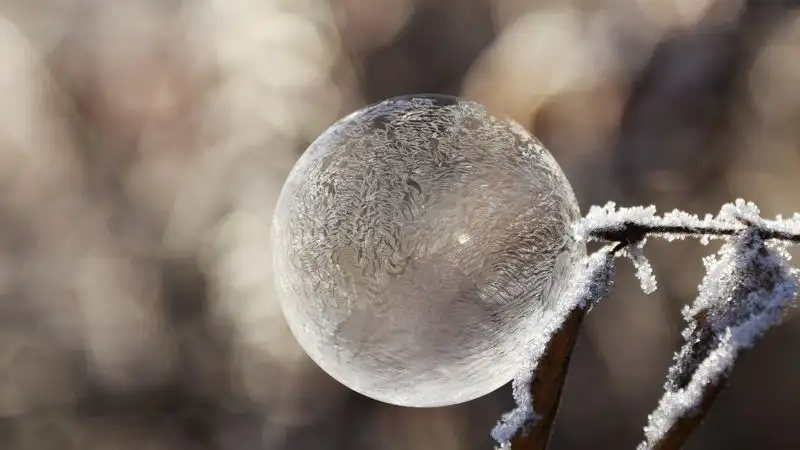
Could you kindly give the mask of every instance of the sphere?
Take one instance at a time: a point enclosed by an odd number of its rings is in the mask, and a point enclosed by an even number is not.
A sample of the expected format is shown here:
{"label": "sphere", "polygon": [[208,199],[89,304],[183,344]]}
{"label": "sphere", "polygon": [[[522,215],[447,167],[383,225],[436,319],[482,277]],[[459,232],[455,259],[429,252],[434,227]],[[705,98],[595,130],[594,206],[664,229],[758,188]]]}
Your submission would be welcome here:
{"label": "sphere", "polygon": [[274,214],[273,233],[274,270],[281,306],[292,333],[311,359],[336,380],[362,394],[385,403],[416,407],[434,407],[465,402],[490,393],[511,380],[525,358],[523,347],[537,334],[554,309],[578,260],[585,254],[585,246],[576,243],[570,226],[581,217],[575,196],[563,172],[546,149],[519,124],[493,116],[477,103],[449,96],[421,95],[390,99],[359,110],[330,127],[301,156],[285,182]]}

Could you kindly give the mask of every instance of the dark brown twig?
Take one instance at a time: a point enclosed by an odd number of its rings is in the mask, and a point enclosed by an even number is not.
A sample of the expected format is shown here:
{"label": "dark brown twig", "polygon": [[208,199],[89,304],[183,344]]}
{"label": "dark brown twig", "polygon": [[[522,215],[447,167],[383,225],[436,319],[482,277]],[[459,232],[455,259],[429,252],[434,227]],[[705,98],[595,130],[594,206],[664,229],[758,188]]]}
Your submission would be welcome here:
{"label": "dark brown twig", "polygon": [[708,273],[701,284],[698,299],[684,313],[688,326],[684,334],[686,342],[676,357],[675,363],[669,370],[665,387],[666,392],[659,405],[649,418],[644,441],[638,449],[657,450],[680,449],[705,417],[724,388],[737,355],[754,344],[756,340],[771,327],[780,323],[783,311],[797,294],[797,283],[787,268],[785,259],[774,254],[766,247],[764,235],[779,239],[791,235],[787,233],[771,233],[753,222],[744,222],[749,226],[741,235],[726,244],[720,252],[720,257],[708,267]]}
{"label": "dark brown twig", "polygon": [[[641,242],[646,236],[670,235],[703,237],[701,236],[733,236],[746,230],[747,226],[726,228],[713,226],[704,227],[692,226],[659,225],[643,224],[632,222],[624,222],[619,226],[607,229],[601,228],[592,231],[590,235],[595,239],[607,242],[617,242],[623,247]],[[800,235],[767,228],[759,229],[762,238],[766,240],[776,239],[788,242],[800,243]],[[753,225],[743,221],[748,227]]]}
{"label": "dark brown twig", "polygon": [[[783,230],[770,228],[770,223],[756,223],[745,218],[739,218],[741,226],[720,224],[705,226],[678,226],[670,224],[624,222],[611,228],[593,230],[590,234],[594,239],[609,242],[617,242],[616,251],[638,244],[648,236],[659,235],[708,236],[731,236],[749,232],[759,236],[759,240],[775,239],[793,243],[800,243],[800,236]],[[720,345],[719,331],[709,323],[709,319],[714,313],[705,309],[696,313],[690,322],[691,331],[687,337],[687,341],[669,372],[665,387],[668,396],[678,394],[688,387],[697,373],[699,368]],[[727,384],[728,374],[726,370],[706,384],[699,385],[699,393],[695,407],[683,413],[665,430],[656,437],[646,433],[646,440],[639,448],[658,450],[675,450],[680,449],[706,416],[718,396]],[[741,307],[735,302],[721,307],[728,309]],[[755,265],[747,270],[763,273],[752,260],[751,263]],[[746,289],[743,285],[735,285],[734,291]],[[740,294],[731,293],[732,298],[744,297]]]}
{"label": "dark brown twig", "polygon": [[[577,307],[568,314],[561,327],[550,339],[542,356],[538,362],[529,386],[533,402],[533,416],[509,442],[514,450],[543,450],[547,447],[558,409],[572,351],[583,319],[587,311],[585,307]],[[758,224],[742,219],[739,226],[719,222],[713,225],[682,226],[671,223],[640,223],[628,221],[605,228],[598,228],[589,232],[590,239],[613,244],[613,254],[639,244],[647,237],[677,235],[698,237],[709,236],[732,236],[751,230],[757,232],[761,239],[777,239],[795,243],[800,242],[800,236],[778,229],[772,229],[768,221]],[[667,393],[678,394],[688,386],[700,366],[720,344],[718,337],[707,321],[707,313],[701,312],[692,319],[694,329],[677,362],[669,374],[666,387]],[[695,408],[682,414],[655,442],[645,442],[646,449],[679,449],[703,419],[726,384],[727,376],[723,372],[711,383],[703,386]]]}
{"label": "dark brown twig", "polygon": [[[676,392],[687,387],[699,366],[715,348],[714,333],[707,321],[707,312],[702,312],[696,319],[696,326],[683,350],[678,356],[676,362],[671,368],[667,377],[666,390]],[[704,419],[720,393],[725,387],[727,383],[727,375],[723,374],[712,384],[704,385],[702,400],[696,408],[689,413],[679,418],[657,442],[646,442],[647,447],[654,450],[679,450]]]}
{"label": "dark brown twig", "polygon": [[712,407],[716,399],[727,383],[727,377],[723,376],[714,384],[708,384],[703,393],[703,400],[693,412],[684,416],[677,420],[664,436],[658,442],[652,443],[650,448],[654,450],[677,450],[681,449],[688,438],[696,429],[704,419]]}
{"label": "dark brown twig", "polygon": [[534,408],[537,420],[531,423],[525,433],[520,433],[511,440],[512,448],[516,450],[543,450],[547,447],[558,410],[571,356],[586,310],[582,308],[576,308],[570,314],[559,331],[553,336],[547,346],[547,350],[540,360],[531,387],[531,391],[535,399]]}

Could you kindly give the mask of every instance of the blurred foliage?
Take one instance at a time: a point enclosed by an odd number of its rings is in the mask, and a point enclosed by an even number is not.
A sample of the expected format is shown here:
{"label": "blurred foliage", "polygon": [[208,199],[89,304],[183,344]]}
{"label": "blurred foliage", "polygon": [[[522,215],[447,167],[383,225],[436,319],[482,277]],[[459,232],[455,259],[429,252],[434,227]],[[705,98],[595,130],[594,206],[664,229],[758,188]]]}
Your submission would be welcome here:
{"label": "blurred foliage", "polygon": [[[488,432],[512,400],[507,388],[463,406],[424,410],[387,407],[348,391],[311,364],[289,334],[272,293],[268,220],[282,181],[303,149],[334,120],[362,105],[394,95],[423,92],[458,93],[526,124],[552,151],[569,176],[583,207],[608,201],[710,212],[737,196],[756,201],[767,214],[800,212],[796,193],[800,187],[800,2],[773,0],[149,0],[0,0],[0,448],[12,450],[81,449],[455,450],[492,448]],[[554,448],[632,448],[660,394],[663,376],[680,341],[680,307],[692,299],[701,276],[700,257],[711,250],[689,244],[652,245],[652,257],[661,288],[655,298],[642,298],[630,273],[621,273],[614,296],[594,310],[579,341],[554,438]],[[714,411],[689,444],[694,449],[800,449],[795,402],[800,398],[797,320],[790,320],[743,360]]]}

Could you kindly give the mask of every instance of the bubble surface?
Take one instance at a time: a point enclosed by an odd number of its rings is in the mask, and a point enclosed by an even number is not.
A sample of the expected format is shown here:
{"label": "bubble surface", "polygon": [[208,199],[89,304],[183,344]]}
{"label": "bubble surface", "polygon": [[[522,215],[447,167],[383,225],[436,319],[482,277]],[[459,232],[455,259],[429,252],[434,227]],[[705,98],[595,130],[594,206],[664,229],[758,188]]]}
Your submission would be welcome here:
{"label": "bubble surface", "polygon": [[565,289],[573,266],[586,252],[573,238],[571,226],[581,215],[568,180],[547,150],[519,124],[492,116],[478,103],[447,96],[420,95],[394,98],[364,108],[335,123],[317,139],[299,159],[284,185],[274,214],[273,243],[276,282],[284,315],[299,344],[322,369],[346,386],[373,399],[402,406],[429,407],[461,403],[488,394],[510,381],[526,356],[520,352],[540,327]]}

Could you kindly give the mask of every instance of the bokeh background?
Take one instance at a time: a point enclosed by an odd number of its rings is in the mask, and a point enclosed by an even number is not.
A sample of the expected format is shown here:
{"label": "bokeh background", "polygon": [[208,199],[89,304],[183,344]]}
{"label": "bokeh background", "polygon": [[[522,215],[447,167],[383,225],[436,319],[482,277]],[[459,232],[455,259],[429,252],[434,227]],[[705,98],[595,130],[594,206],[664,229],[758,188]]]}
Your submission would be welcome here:
{"label": "bokeh background", "polygon": [[[284,323],[271,287],[270,214],[285,176],[307,145],[333,121],[361,106],[394,95],[429,92],[463,95],[522,122],[548,146],[569,176],[583,209],[610,201],[714,213],[722,203],[741,197],[757,202],[767,215],[800,211],[800,2],[771,0],[0,0],[0,448],[10,450],[202,450],[475,450],[493,448],[488,431],[512,402],[509,388],[467,404],[442,409],[403,409],[377,403],[344,389],[313,365],[297,346]],[[592,312],[577,347],[552,445],[554,449],[633,449],[660,394],[665,372],[680,341],[680,308],[692,300],[702,274],[701,257],[713,249],[688,242],[648,246],[661,289],[649,298],[640,293],[631,270],[623,263],[615,293]],[[800,449],[800,324],[795,314],[739,362],[727,390],[689,445],[690,449]]]}

